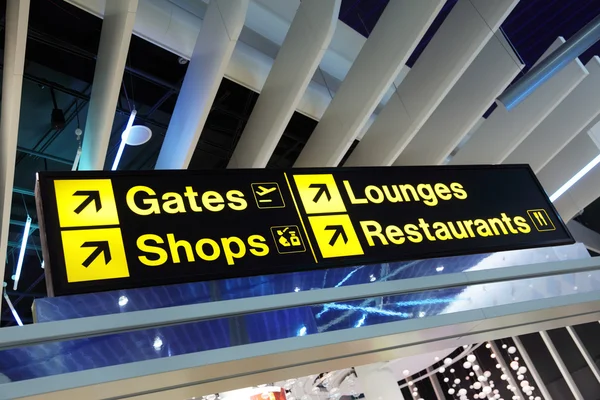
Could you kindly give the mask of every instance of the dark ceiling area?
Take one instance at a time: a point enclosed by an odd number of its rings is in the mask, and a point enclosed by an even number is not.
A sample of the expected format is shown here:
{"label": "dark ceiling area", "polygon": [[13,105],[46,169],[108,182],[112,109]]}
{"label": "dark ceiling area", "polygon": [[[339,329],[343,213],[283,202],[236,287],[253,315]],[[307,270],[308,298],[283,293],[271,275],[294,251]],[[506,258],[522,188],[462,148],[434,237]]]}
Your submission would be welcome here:
{"label": "dark ceiling area", "polygon": [[[31,322],[32,299],[46,295],[33,194],[35,172],[42,170],[70,170],[78,146],[74,133],[76,128],[84,129],[102,24],[102,20],[61,0],[31,0],[21,118],[10,230],[6,272],[4,278],[8,285],[7,291],[25,322]],[[136,123],[148,126],[153,132],[153,138],[144,146],[126,149],[119,169],[128,170],[153,169],[187,68],[178,56],[133,35],[131,43],[106,163],[111,165],[130,111],[134,108],[138,111]],[[569,37],[600,13],[600,0],[521,0],[502,28],[527,66],[531,66],[558,36]],[[223,79],[190,165],[191,169],[226,168],[259,95],[227,79]],[[292,166],[318,122],[295,112],[268,164],[268,168],[286,168]],[[369,35],[388,2],[383,0],[343,0],[339,18],[365,37]],[[27,215],[32,217],[33,223],[18,290],[12,290],[12,280]],[[407,63],[412,66],[457,1],[449,0]],[[63,128],[53,129],[50,117],[53,108],[53,97],[64,112],[66,123]],[[5,326],[16,323],[4,303],[1,324]],[[584,62],[600,51],[598,44],[581,57]],[[3,28],[6,2],[2,0],[0,5]],[[4,45],[4,34],[1,30],[0,45]],[[600,229],[597,218],[593,229]]]}

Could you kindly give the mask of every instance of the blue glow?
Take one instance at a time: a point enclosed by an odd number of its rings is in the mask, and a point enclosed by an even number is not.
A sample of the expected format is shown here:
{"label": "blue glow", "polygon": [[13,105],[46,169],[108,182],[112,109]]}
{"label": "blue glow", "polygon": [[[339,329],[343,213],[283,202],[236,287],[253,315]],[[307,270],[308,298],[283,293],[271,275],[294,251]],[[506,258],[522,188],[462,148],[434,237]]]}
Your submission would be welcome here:
{"label": "blue glow", "polygon": [[361,318],[362,319],[359,319],[355,325],[356,328],[363,326],[365,322],[367,314],[363,314]]}
{"label": "blue glow", "polygon": [[13,290],[17,290],[18,285],[21,274],[27,244],[30,233],[31,223],[32,220],[30,216],[28,216],[25,224],[24,231],[17,264],[16,269],[13,286]]}
{"label": "blue glow", "polygon": [[571,178],[553,194],[550,197],[551,202],[554,202],[569,189],[589,172],[593,168],[600,163],[600,155],[598,155],[589,163],[578,172]]}
{"label": "blue glow", "polygon": [[[385,316],[390,316],[406,318],[412,318],[413,314],[380,309],[373,307],[365,307],[348,305],[344,304],[330,303],[326,305],[328,309],[341,310],[360,311],[369,314]],[[317,318],[321,316],[321,314],[326,311],[324,310],[317,314]]]}
{"label": "blue glow", "polygon": [[307,328],[304,326],[302,326],[297,332],[297,336],[305,336],[307,333]]}
{"label": "blue glow", "polygon": [[131,113],[127,124],[122,136],[120,144],[111,169],[113,171],[117,170],[118,166],[124,150],[124,148],[127,142],[128,136],[136,116],[137,111],[134,109]]}
{"label": "blue glow", "polygon": [[457,300],[453,298],[426,298],[428,299],[415,300],[411,300],[407,301],[397,302],[396,305],[401,307],[406,306],[415,306],[427,304],[440,304],[449,303]]}
{"label": "blue glow", "polygon": [[344,277],[339,283],[335,285],[335,287],[339,287],[344,283],[356,272],[360,269],[362,268],[361,266],[361,268],[357,268],[353,270]]}

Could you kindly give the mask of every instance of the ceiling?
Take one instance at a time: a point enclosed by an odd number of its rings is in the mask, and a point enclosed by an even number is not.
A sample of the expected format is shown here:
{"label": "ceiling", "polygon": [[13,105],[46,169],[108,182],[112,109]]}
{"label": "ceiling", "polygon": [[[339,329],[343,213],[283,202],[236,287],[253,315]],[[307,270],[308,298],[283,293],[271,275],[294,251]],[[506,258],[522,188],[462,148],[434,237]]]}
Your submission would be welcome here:
{"label": "ceiling", "polygon": [[[9,236],[9,247],[4,281],[8,283],[7,292],[25,323],[32,320],[31,306],[34,298],[45,296],[45,285],[34,199],[31,195],[34,188],[35,172],[43,170],[70,170],[78,145],[74,132],[77,127],[84,129],[102,26],[102,19],[61,0],[32,0],[30,13],[17,159]],[[119,169],[130,170],[153,169],[188,65],[177,55],[134,35],[131,41],[121,93],[113,127],[106,165],[112,164],[122,130],[133,107],[139,112],[135,123],[147,125],[153,132],[153,138],[145,146],[126,148]],[[502,24],[502,30],[525,65],[524,73],[559,36],[570,37],[600,13],[600,0],[522,0]],[[189,167],[193,169],[226,168],[256,102],[259,94],[225,77],[220,86]],[[268,168],[291,168],[317,125],[316,120],[296,111],[287,126],[268,163]],[[388,1],[342,0],[339,19],[364,37],[368,37],[386,6]],[[23,273],[18,290],[12,290],[12,279],[27,214],[31,216],[34,224],[25,255]],[[406,63],[411,68],[457,1],[448,0]],[[600,233],[600,204],[596,202],[587,208],[580,220]],[[58,107],[64,111],[66,122],[64,129],[53,129],[49,121],[53,107],[53,93]],[[594,54],[600,54],[599,42],[579,58],[585,64]],[[14,325],[14,320],[4,303],[1,326]],[[324,82],[336,82],[329,73],[321,71]],[[3,22],[6,4],[4,0],[0,4]],[[355,141],[346,154],[347,158],[359,141]],[[4,33],[2,29],[0,44],[4,44]]]}

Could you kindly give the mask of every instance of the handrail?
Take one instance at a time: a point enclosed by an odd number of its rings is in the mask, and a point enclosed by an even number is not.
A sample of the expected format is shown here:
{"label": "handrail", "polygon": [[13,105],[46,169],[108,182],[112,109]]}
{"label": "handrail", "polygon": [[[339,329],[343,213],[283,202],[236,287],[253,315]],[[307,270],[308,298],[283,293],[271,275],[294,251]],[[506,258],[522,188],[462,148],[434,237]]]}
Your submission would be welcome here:
{"label": "handrail", "polygon": [[310,291],[298,292],[188,305],[99,316],[88,317],[16,327],[4,328],[0,330],[0,351],[13,348],[53,342],[71,340],[182,324],[276,310],[369,298],[460,287],[543,277],[572,273],[600,270],[600,258],[585,258],[585,259],[561,261],[437,275],[393,281],[371,283]]}

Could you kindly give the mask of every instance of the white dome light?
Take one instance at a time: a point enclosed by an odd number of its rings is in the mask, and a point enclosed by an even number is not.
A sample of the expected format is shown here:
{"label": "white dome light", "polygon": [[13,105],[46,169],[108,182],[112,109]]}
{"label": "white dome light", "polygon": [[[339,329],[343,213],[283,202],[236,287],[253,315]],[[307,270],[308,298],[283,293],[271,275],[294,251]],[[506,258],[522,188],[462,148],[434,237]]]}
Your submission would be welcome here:
{"label": "white dome light", "polygon": [[146,126],[142,125],[136,125],[131,127],[128,134],[126,138],[124,137],[125,132],[124,131],[121,138],[126,140],[126,144],[130,146],[138,146],[146,143],[152,138],[152,133],[151,129]]}

